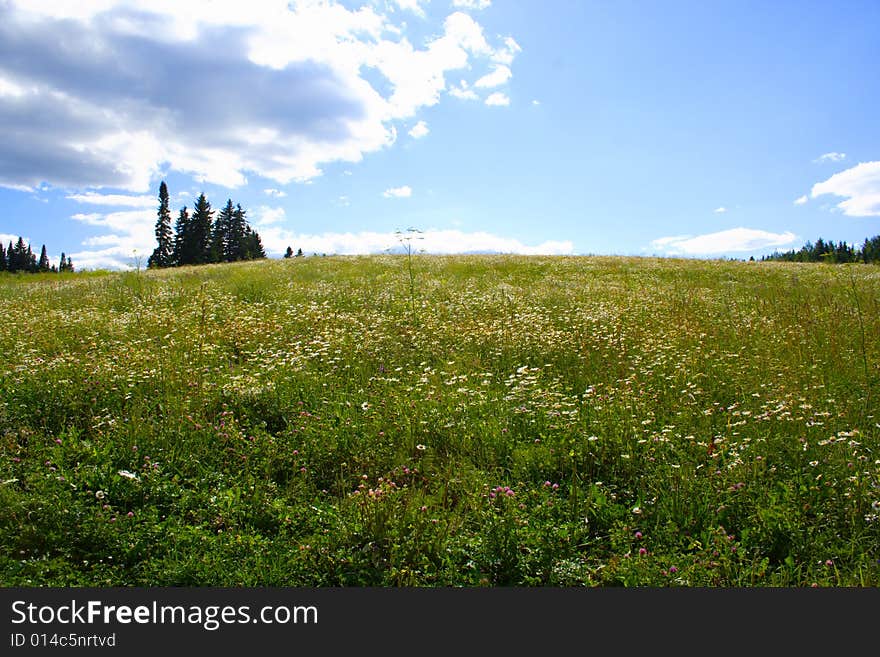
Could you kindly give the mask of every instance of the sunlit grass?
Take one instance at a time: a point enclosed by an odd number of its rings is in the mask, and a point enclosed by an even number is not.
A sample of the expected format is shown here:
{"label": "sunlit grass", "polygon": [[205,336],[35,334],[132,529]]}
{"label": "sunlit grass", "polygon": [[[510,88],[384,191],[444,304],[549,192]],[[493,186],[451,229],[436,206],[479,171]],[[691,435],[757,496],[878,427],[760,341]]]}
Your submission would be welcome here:
{"label": "sunlit grass", "polygon": [[880,378],[880,271],[877,267],[620,258],[419,255],[405,256],[301,258],[157,271],[56,276],[0,276],[0,401],[0,581],[8,585],[434,585],[873,586],[880,584]]}

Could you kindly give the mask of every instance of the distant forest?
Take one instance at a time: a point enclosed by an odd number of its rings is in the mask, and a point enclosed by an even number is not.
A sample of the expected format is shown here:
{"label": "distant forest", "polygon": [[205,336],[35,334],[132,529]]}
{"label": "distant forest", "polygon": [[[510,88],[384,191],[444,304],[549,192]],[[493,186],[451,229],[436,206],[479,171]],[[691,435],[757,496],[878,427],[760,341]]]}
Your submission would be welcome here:
{"label": "distant forest", "polygon": [[147,262],[148,268],[158,268],[260,259],[267,257],[259,234],[252,229],[246,219],[246,211],[238,204],[234,205],[230,198],[214,219],[215,212],[203,192],[197,199],[190,214],[186,206],[182,207],[172,230],[167,184],[162,180],[159,190],[159,204],[155,229],[157,245]]}
{"label": "distant forest", "polygon": [[821,237],[814,243],[808,242],[797,251],[793,250],[782,253],[778,252],[761,258],[762,261],[818,262],[837,263],[880,263],[880,235],[870,238],[866,238],[862,246],[850,245],[843,241],[836,244],[832,241],[824,241]]}
{"label": "distant forest", "polygon": [[0,271],[31,273],[46,273],[73,272],[74,269],[71,258],[62,252],[58,265],[50,264],[45,244],[42,247],[39,259],[32,251],[30,244],[26,244],[20,235],[14,246],[11,240],[7,249],[0,242]]}

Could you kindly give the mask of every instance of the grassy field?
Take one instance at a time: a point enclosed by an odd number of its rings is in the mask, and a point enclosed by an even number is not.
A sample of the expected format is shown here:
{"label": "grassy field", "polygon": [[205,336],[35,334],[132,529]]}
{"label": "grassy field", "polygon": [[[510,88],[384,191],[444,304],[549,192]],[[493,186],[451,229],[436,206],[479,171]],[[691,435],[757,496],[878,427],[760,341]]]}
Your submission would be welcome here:
{"label": "grassy field", "polygon": [[6,585],[485,586],[880,586],[880,267],[585,257],[416,256],[300,258],[160,271],[0,277],[0,582]]}

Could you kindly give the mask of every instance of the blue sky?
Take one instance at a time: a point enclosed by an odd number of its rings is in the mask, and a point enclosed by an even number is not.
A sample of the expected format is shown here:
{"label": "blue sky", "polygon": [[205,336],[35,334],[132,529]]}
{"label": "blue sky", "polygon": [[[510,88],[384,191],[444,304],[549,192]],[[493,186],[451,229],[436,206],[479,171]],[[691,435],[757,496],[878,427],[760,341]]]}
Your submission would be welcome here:
{"label": "blue sky", "polygon": [[38,248],[45,243],[53,260],[64,250],[79,268],[128,268],[151,252],[159,181],[167,180],[174,214],[204,191],[216,209],[229,198],[246,208],[271,257],[289,246],[307,253],[369,253],[396,247],[395,231],[413,227],[423,231],[418,247],[430,252],[498,251],[523,253],[655,255],[746,258],[796,247],[817,237],[853,243],[880,233],[880,74],[880,2],[769,2],[396,0],[373,2],[236,2],[0,0],[0,240],[22,235]]}

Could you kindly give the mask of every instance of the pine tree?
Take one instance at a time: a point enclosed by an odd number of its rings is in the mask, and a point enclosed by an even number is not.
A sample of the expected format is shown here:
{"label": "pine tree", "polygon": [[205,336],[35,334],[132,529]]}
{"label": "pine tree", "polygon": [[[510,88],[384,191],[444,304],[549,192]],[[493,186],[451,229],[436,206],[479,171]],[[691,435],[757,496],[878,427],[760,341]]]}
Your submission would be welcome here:
{"label": "pine tree", "polygon": [[66,265],[66,270],[69,272],[73,273],[74,271],[74,267],[70,256],[67,256]]}
{"label": "pine tree", "polygon": [[260,236],[248,226],[246,229],[245,241],[246,247],[247,259],[262,259],[266,258],[266,254],[262,244]]}
{"label": "pine tree", "polygon": [[0,244],[0,271],[6,271],[7,269],[6,251],[1,242]]}
{"label": "pine tree", "polygon": [[148,268],[160,268],[172,266],[174,262],[174,238],[171,226],[171,217],[169,207],[169,195],[165,181],[161,181],[158,198],[160,203],[157,212],[157,219],[155,230],[157,245],[147,262]]}
{"label": "pine tree", "polygon": [[173,254],[173,264],[177,266],[193,264],[191,244],[191,220],[186,206],[182,206],[175,224],[175,232]]}
{"label": "pine tree", "polygon": [[42,247],[38,265],[38,270],[41,272],[49,272],[50,268],[50,264],[49,259],[47,253],[45,243]]}
{"label": "pine tree", "polygon": [[63,252],[62,251],[58,268],[59,273],[60,272],[66,272],[66,268],[65,253]]}
{"label": "pine tree", "polygon": [[191,220],[191,235],[194,260],[192,264],[202,264],[210,262],[213,213],[211,206],[204,193],[202,192],[195,203]]}
{"label": "pine tree", "polygon": [[9,258],[10,262],[9,271],[13,272],[22,271],[28,271],[28,253],[29,247],[26,248],[22,237],[20,235],[14,248],[10,245],[11,257]]}
{"label": "pine tree", "polygon": [[16,266],[14,250],[13,245],[11,239],[6,252],[6,263],[7,271],[12,272],[16,271]]}
{"label": "pine tree", "polygon": [[285,251],[284,258],[289,258],[293,257],[293,251],[292,249],[289,245]]}
{"label": "pine tree", "polygon": [[24,270],[30,273],[35,273],[37,270],[37,262],[36,255],[32,251],[30,244],[28,244],[26,249]]}
{"label": "pine tree", "polygon": [[242,209],[240,204],[237,204],[236,209],[233,214],[229,232],[230,247],[229,250],[229,261],[236,261],[246,259],[246,251],[247,245],[245,242],[246,233],[248,226],[246,219],[246,211]]}
{"label": "pine tree", "polygon": [[231,199],[228,199],[226,206],[219,212],[213,228],[212,250],[215,262],[229,262],[234,260],[233,253],[233,247],[231,235],[235,211]]}
{"label": "pine tree", "polygon": [[302,257],[304,256],[303,252],[301,248],[298,248],[296,255],[296,257]]}

